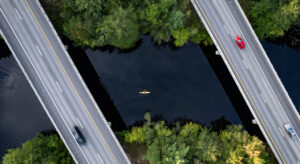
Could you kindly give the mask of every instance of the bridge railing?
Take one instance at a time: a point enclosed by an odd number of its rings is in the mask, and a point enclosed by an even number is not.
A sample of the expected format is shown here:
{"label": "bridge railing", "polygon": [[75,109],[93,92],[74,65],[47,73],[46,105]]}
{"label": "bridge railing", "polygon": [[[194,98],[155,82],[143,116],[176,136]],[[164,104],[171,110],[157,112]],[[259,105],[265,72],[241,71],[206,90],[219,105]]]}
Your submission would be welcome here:
{"label": "bridge railing", "polygon": [[36,0],[37,3],[39,7],[47,21],[52,30],[55,35],[55,36],[62,48],[66,57],[67,57],[78,77],[85,90],[92,101],[102,120],[103,119],[105,123],[105,124],[111,135],[119,148],[119,149],[125,158],[127,163],[131,163],[130,162],[125,152],[119,142],[111,128],[108,123],[108,122],[102,113],[100,109],[92,95],[89,90],[83,79],[74,63],[67,51],[66,48],[62,42],[54,27],[44,9],[40,3],[39,0]]}
{"label": "bridge railing", "polygon": [[25,77],[29,83],[34,92],[42,106],[50,120],[54,126],[59,135],[63,142],[66,146],[70,153],[73,159],[76,163],[79,163],[75,157],[63,136],[57,125],[53,119],[51,115],[48,111],[49,111],[42,99],[40,95],[30,79],[26,71],[22,65],[14,50],[8,41],[2,30],[0,28],[0,33],[10,50],[11,51],[21,70],[25,76]]}
{"label": "bridge railing", "polygon": [[244,13],[242,8],[241,7],[238,2],[238,0],[233,0],[235,4],[238,8],[241,14],[244,19],[246,24],[250,30],[250,31],[254,37],[254,38],[257,43],[259,47],[262,52],[263,56],[265,60],[268,64],[270,69],[272,72],[274,76],[281,88],[281,90],[283,93],[285,97],[289,103],[289,104],[293,110],[295,114],[298,118],[299,122],[300,120],[300,116],[296,108],[283,84],[274,67],[266,53],[259,40],[248,19]]}

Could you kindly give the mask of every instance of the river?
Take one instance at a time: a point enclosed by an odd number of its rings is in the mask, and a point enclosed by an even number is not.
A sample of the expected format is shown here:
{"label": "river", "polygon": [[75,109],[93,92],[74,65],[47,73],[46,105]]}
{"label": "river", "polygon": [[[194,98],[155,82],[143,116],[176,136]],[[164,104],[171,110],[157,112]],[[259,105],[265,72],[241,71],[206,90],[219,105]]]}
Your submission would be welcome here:
{"label": "river", "polygon": [[[93,67],[96,71],[96,75],[85,71],[85,78],[99,79],[107,92],[112,102],[110,106],[115,106],[127,126],[134,124],[137,121],[142,119],[145,111],[149,111],[158,118],[163,118],[169,121],[176,119],[181,119],[192,120],[207,124],[223,116],[232,123],[245,125],[250,121],[243,117],[244,112],[238,109],[243,100],[239,99],[238,92],[232,92],[235,86],[230,80],[223,80],[231,77],[227,74],[222,73],[227,71],[220,62],[220,56],[214,55],[214,50],[208,51],[195,44],[187,44],[180,48],[176,49],[171,48],[167,45],[156,47],[149,36],[143,36],[139,45],[135,50],[128,52],[120,52],[116,50],[91,50],[89,49],[85,51],[92,65],[85,63],[75,62],[81,70],[87,67]],[[6,149],[20,146],[24,141],[33,138],[39,131],[53,129],[52,125],[25,78],[13,57],[7,49],[4,42],[0,41],[0,66],[0,157],[4,154]],[[263,45],[297,108],[300,109],[300,75],[298,71],[300,68],[300,51],[292,48],[271,43],[263,42]],[[96,96],[97,102],[108,99],[102,99],[101,96]],[[141,91],[149,91],[149,94],[140,94]],[[73,58],[79,57],[72,51]],[[114,120],[110,120],[114,124],[119,124]],[[105,113],[111,111],[106,108]],[[89,88],[95,88],[89,84]],[[245,128],[249,131],[252,129]]]}

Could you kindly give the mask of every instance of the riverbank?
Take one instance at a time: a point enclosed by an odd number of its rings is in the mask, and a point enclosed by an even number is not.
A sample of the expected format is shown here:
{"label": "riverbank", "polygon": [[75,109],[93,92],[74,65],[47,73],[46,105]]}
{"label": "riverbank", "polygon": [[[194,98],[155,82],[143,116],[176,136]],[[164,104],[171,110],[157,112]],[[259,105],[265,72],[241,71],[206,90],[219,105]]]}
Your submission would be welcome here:
{"label": "riverbank", "polygon": [[[43,1],[43,5],[59,33],[64,35],[73,41],[75,45],[90,48],[109,46],[116,47],[120,49],[130,49],[134,47],[140,39],[141,34],[149,34],[157,45],[168,43],[175,45],[177,47],[181,47],[188,42],[198,44],[213,45],[212,41],[189,0],[167,0],[163,1],[149,0],[145,1],[127,0],[80,1],[74,3],[70,0],[64,0],[60,1],[54,0]],[[268,0],[257,1],[253,0],[239,0],[240,4],[257,34],[260,39],[274,39],[282,36],[294,25],[300,24],[300,4],[299,0],[284,1]]]}
{"label": "riverbank", "polygon": [[[231,104],[232,100],[229,95],[230,102],[222,90],[215,75],[211,74],[210,64],[207,63],[205,58],[197,58],[197,56],[203,56],[201,48],[195,48],[199,45],[187,43],[183,47],[174,49],[165,44],[159,46],[150,39],[143,35],[134,48],[129,51],[120,51],[116,48],[110,47],[106,50],[100,49],[90,49],[85,51],[94,53],[82,55],[88,56],[92,63],[79,62],[75,64],[78,67],[95,67],[97,74],[90,75],[85,69],[82,69],[86,76],[93,76],[91,82],[101,80],[105,85],[105,89],[111,97],[114,104],[127,125],[130,125],[138,120],[146,110],[150,110],[154,112],[161,113],[161,117],[172,119],[177,116],[186,114],[195,118],[194,120],[202,120],[206,124],[210,124],[211,119],[216,119],[215,113],[222,115],[222,112],[226,114],[225,118],[240,125],[245,119],[237,115]],[[10,53],[3,42],[1,45],[1,62],[0,79],[1,89],[0,103],[1,109],[1,133],[0,137],[2,142],[0,146],[2,152],[11,147],[17,147],[23,142],[33,137],[40,131],[53,127],[22,74],[12,56],[8,57]],[[299,110],[300,102],[299,96],[300,94],[298,68],[299,58],[299,51],[289,48],[285,43],[280,45],[264,41],[263,45],[296,106]],[[152,94],[148,95],[139,95],[138,92],[149,88],[151,87]],[[233,107],[237,108],[241,108],[245,111],[249,110],[240,106],[243,99],[235,101],[239,104]],[[77,61],[81,61],[81,57],[74,51],[71,55],[78,57]],[[100,96],[96,97],[97,102],[106,103]],[[222,68],[218,70],[220,79],[223,75]],[[211,61],[216,64],[217,56],[213,56]],[[104,59],[108,59],[112,63],[99,62]],[[92,87],[88,84],[89,88],[97,94],[97,90]],[[134,81],[140,84],[138,88],[132,84]],[[172,101],[164,101],[168,97],[173,97]],[[195,108],[200,106],[209,106],[212,108]],[[245,127],[252,134],[254,129]],[[121,71],[127,71],[131,74],[122,74]],[[218,98],[218,103],[209,100]],[[251,116],[242,111],[243,116]],[[123,67],[128,65],[121,65],[127,62],[130,67]],[[112,113],[109,117],[113,118],[116,113]],[[204,103],[197,100],[205,98]],[[183,68],[180,63],[184,61],[185,65]],[[175,71],[180,71],[180,74],[171,73]],[[144,76],[138,77],[141,73],[145,73]],[[207,54],[210,56],[214,55],[214,52]],[[229,87],[227,89],[231,92],[233,88]],[[167,66],[162,70],[162,64]],[[218,104],[224,108],[216,107]],[[202,72],[196,72],[199,68]],[[218,89],[213,91],[212,87]],[[21,128],[19,124],[25,125]],[[118,125],[117,121],[113,126]],[[145,58],[140,58],[143,54]],[[118,64],[114,61],[120,61]],[[189,92],[183,92],[184,89]],[[156,95],[162,95],[160,98]],[[106,108],[108,112],[111,109]],[[152,86],[155,90],[153,93]],[[173,116],[168,115],[170,112]],[[61,36],[64,34],[59,32]],[[148,61],[143,63],[140,61]],[[169,87],[171,83],[173,86]]]}
{"label": "riverbank", "polygon": [[[211,120],[215,120],[223,115],[226,119],[235,124],[243,124],[244,128],[252,135],[258,136],[261,133],[257,126],[251,123],[252,116],[247,107],[242,105],[244,101],[241,97],[239,91],[233,93],[235,85],[232,81],[223,79],[231,79],[230,75],[226,74],[226,68],[222,67],[223,62],[219,56],[215,55],[214,47],[208,52],[201,47],[194,44],[188,44],[181,48],[175,50],[167,45],[164,46],[154,47],[153,42],[149,36],[145,36],[141,42],[139,47],[133,51],[120,53],[117,49],[107,50],[89,50],[80,55],[77,50],[72,51],[72,56],[79,57],[75,60],[82,61],[80,56],[88,56],[91,63],[80,62],[76,63],[76,67],[93,67],[97,74],[88,74],[89,70],[82,69],[86,77],[91,76],[89,81],[94,82],[100,79],[125,123],[125,124],[130,125],[142,118],[144,112],[147,110],[161,118],[170,121],[179,116],[183,116],[187,119],[196,121],[201,120],[203,124],[210,125]],[[25,78],[14,59],[7,48],[4,42],[2,46],[0,65],[0,113],[0,140],[1,156],[5,153],[8,148],[18,147],[27,140],[32,138],[42,130],[53,129],[52,125],[27,82]],[[271,60],[281,79],[292,99],[297,109],[300,109],[299,65],[300,57],[300,51],[295,49],[290,48],[286,45],[283,46],[264,41],[263,40],[262,44]],[[148,95],[141,95],[137,92],[146,88],[153,92]],[[98,82],[88,87],[95,92],[99,92],[94,87]],[[113,125],[118,125],[118,121],[113,121]],[[108,112],[106,117],[114,116]],[[96,100],[102,100],[100,94]],[[218,103],[211,101],[217,99]],[[112,111],[108,107],[106,111]],[[68,45],[70,51],[71,46]],[[217,69],[212,65],[216,65]],[[250,124],[250,128],[246,126]],[[175,72],[180,71],[180,74]]]}
{"label": "riverbank", "polygon": [[[210,126],[204,126],[201,124],[188,121],[176,122],[169,124],[164,120],[160,120],[152,121],[151,113],[145,113],[142,125],[132,127],[131,129],[116,133],[121,144],[130,159],[131,162],[137,164],[153,164],[162,163],[167,164],[182,163],[250,163],[257,162],[271,164],[277,163],[276,160],[267,144],[258,139],[257,137],[249,135],[247,131],[243,130],[240,125],[232,125],[228,122],[223,122],[223,124],[215,123],[221,120],[217,120]],[[12,149],[8,150],[8,153],[3,156],[3,164],[11,164],[11,161],[20,162],[32,160],[36,163],[49,162],[69,164],[74,163],[62,142],[56,133],[44,133],[38,135],[33,139],[23,144],[22,148]],[[49,151],[53,149],[54,151]]]}

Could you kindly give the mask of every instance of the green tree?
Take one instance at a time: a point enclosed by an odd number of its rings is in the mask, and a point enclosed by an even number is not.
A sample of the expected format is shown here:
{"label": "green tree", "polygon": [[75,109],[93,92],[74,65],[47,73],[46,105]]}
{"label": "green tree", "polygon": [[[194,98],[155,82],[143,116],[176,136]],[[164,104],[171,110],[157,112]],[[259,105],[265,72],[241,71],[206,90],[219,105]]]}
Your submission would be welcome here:
{"label": "green tree", "polygon": [[161,136],[166,137],[167,137],[172,135],[172,131],[166,126],[164,121],[162,120],[163,121],[158,121],[158,122],[154,124],[154,129],[156,133],[156,135],[159,137],[163,137]]}
{"label": "green tree", "polygon": [[236,149],[234,150],[230,150],[229,152],[229,156],[227,158],[225,163],[228,164],[243,164],[243,159],[244,157],[242,153],[242,150]]}
{"label": "green tree", "polygon": [[284,32],[288,30],[291,26],[292,25],[296,23],[299,17],[300,12],[299,7],[299,0],[284,1],[268,0],[262,0],[260,1],[252,1],[251,4],[250,16],[254,26],[257,34],[260,39],[267,38],[273,38],[284,35]]}
{"label": "green tree", "polygon": [[184,45],[187,41],[190,35],[189,30],[185,28],[180,29],[174,30],[171,32],[172,36],[176,39],[175,40],[174,44],[178,47],[180,47]]}
{"label": "green tree", "polygon": [[[194,8],[191,4],[189,0],[100,0],[50,0],[53,4],[51,11],[54,12],[49,16],[60,22],[57,29],[62,29],[63,33],[69,38],[74,41],[75,45],[93,47],[99,47],[109,45],[122,49],[132,48],[139,39],[140,34],[149,34],[157,44],[166,43],[170,41],[172,36],[174,39],[174,44],[178,47],[183,46],[188,40],[192,43],[210,45],[213,43]],[[271,38],[275,38],[284,35],[285,31],[289,30],[291,26],[300,22],[300,17],[299,0],[243,0],[239,0],[246,14],[249,18],[251,23],[260,39]],[[59,10],[62,19],[58,19],[56,15]]]}
{"label": "green tree", "polygon": [[133,47],[135,44],[139,39],[139,29],[137,21],[137,17],[133,7],[124,8],[120,7],[116,8],[118,9],[113,9],[110,13],[109,15],[104,17],[102,22],[98,23],[97,33],[103,33],[105,37],[104,38],[106,44],[114,46],[123,49],[127,49]]}
{"label": "green tree", "polygon": [[164,121],[152,122],[150,113],[146,113],[144,117],[146,121],[143,127],[134,127],[125,137],[125,142],[140,141],[144,141],[139,143],[146,144],[147,150],[144,159],[149,161],[152,164],[196,163],[199,164],[205,163],[210,164],[242,164],[246,163],[251,164],[259,164],[272,163],[272,157],[268,152],[264,143],[256,137],[250,135],[245,131],[244,131],[240,125],[233,125],[227,126],[227,128],[218,133],[214,132],[207,128],[195,123],[189,122],[181,126],[179,122],[172,128],[166,126]]}
{"label": "green tree", "polygon": [[[149,33],[158,44],[169,41],[171,36],[171,30],[169,29],[172,29],[177,26],[181,26],[182,22],[183,18],[184,19],[180,11],[173,11],[176,6],[177,2],[176,0],[163,0],[159,1],[151,1],[151,3],[145,3],[144,8],[139,10],[139,20],[141,27],[143,33]],[[176,20],[181,20],[181,22],[175,22],[173,21],[178,21]]]}
{"label": "green tree", "polygon": [[203,128],[205,129],[202,129],[196,141],[196,150],[194,153],[198,160],[204,163],[214,163],[221,159],[220,158],[222,153],[221,144],[218,137],[217,133],[213,132],[210,132],[207,128]]}
{"label": "green tree", "polygon": [[147,146],[147,154],[145,155],[145,159],[149,160],[151,164],[183,164],[188,162],[185,158],[190,148],[183,143],[179,143],[176,139],[176,136],[173,135],[169,137],[164,136],[155,138],[153,142]]}
{"label": "green tree", "polygon": [[183,28],[185,24],[185,15],[181,12],[183,11],[177,10],[173,10],[169,13],[168,20],[168,26],[169,26],[168,28],[170,31],[175,30],[181,28]]}
{"label": "green tree", "polygon": [[76,7],[74,8],[76,12],[80,12],[84,14],[86,16],[94,16],[98,17],[99,13],[100,15],[103,9],[103,6],[104,0],[75,0],[75,3],[70,5],[74,6],[73,5]]}
{"label": "green tree", "polygon": [[74,41],[76,45],[82,46],[86,45],[92,47],[105,45],[102,39],[98,39],[104,37],[96,33],[97,26],[97,22],[102,20],[103,4],[106,2],[103,0],[61,0],[61,11],[60,15],[63,19],[63,23],[62,27],[64,34]]}
{"label": "green tree", "polygon": [[183,127],[181,127],[180,135],[184,137],[186,137],[190,136],[195,137],[197,136],[200,130],[201,129],[202,129],[200,125],[195,123],[190,122],[186,123]]}
{"label": "green tree", "polygon": [[167,147],[164,157],[163,155],[162,163],[169,164],[183,164],[188,162],[185,158],[189,150],[189,146],[188,148],[184,143],[180,143],[174,142],[173,144],[168,146],[168,149]]}
{"label": "green tree", "polygon": [[144,143],[146,138],[146,133],[144,131],[142,127],[133,127],[131,131],[130,132],[125,134],[125,141],[129,143],[135,142],[140,143]]}
{"label": "green tree", "polygon": [[255,137],[251,137],[249,142],[243,145],[244,150],[248,157],[246,159],[248,163],[258,164],[262,164],[267,162],[261,156],[263,150],[265,150],[265,146],[262,141],[258,139],[258,138],[254,136]]}
{"label": "green tree", "polygon": [[4,155],[3,160],[3,164],[26,164],[41,163],[50,164],[54,163],[69,164],[73,163],[73,161],[71,157],[63,143],[61,139],[56,135],[44,136],[46,135],[39,134],[34,138],[22,144],[22,148],[9,149],[7,153]]}

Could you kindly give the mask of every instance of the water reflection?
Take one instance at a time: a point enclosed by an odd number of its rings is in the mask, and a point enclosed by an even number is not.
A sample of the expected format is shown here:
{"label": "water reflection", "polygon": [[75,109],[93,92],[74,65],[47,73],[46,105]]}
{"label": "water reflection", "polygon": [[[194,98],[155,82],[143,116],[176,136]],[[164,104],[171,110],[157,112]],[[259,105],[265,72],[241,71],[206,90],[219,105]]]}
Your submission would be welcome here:
{"label": "water reflection", "polygon": [[42,107],[25,77],[21,71],[12,55],[8,57],[2,58],[0,61],[0,157],[5,153],[6,149],[11,148],[18,146],[22,143],[29,139],[31,139],[39,132],[43,130],[52,129],[52,125]]}
{"label": "water reflection", "polygon": [[[92,63],[116,105],[127,125],[129,125],[142,118],[145,111],[148,110],[154,115],[161,115],[166,119],[170,121],[178,117],[182,116],[205,123],[215,120],[223,116],[233,123],[241,123],[235,111],[205,57],[199,45],[189,44],[173,52],[169,46],[163,47],[155,48],[149,36],[142,36],[143,44],[134,51],[127,54],[123,53],[120,54],[116,51],[97,51],[88,50],[86,51]],[[151,92],[151,94],[143,95],[138,93],[144,89]]]}
{"label": "water reflection", "polygon": [[[204,123],[208,123],[223,116],[233,123],[241,123],[240,118],[244,121],[249,122],[248,117],[248,110],[242,105],[243,99],[235,99],[240,96],[238,92],[234,92],[234,84],[230,82],[230,78],[226,80],[227,75],[222,73],[228,71],[224,68],[214,69],[222,63],[217,56],[207,56],[214,55],[212,51],[204,55],[199,45],[188,44],[174,51],[167,46],[155,48],[150,38],[144,35],[142,41],[137,49],[131,52],[119,54],[116,50],[104,51],[98,51],[86,50],[87,54],[108,92],[109,96],[102,97],[96,93],[98,89],[91,84],[100,85],[93,79],[98,78],[96,74],[85,68],[92,66],[88,63],[80,64],[80,62],[76,63],[78,68],[82,72],[87,83],[97,101],[103,103],[104,106],[109,106],[116,105],[127,125],[129,125],[142,118],[145,111],[150,110],[153,115],[161,115],[157,117],[172,120],[180,116]],[[18,146],[23,142],[31,138],[39,132],[43,130],[52,129],[53,127],[16,62],[3,42],[0,42],[0,133],[0,156],[2,156],[6,149]],[[281,46],[271,43],[263,42],[264,47],[273,64],[289,93],[298,110],[300,109],[300,76],[299,72],[300,52],[285,46]],[[78,55],[78,51],[71,51],[74,61],[79,61],[83,58]],[[139,94],[143,91],[149,91],[149,94]],[[253,134],[253,128],[246,128]],[[231,101],[234,106],[237,110],[234,110]],[[219,81],[220,80],[224,88],[224,90]],[[113,101],[105,101],[110,100],[109,95]],[[108,107],[106,113],[110,111]],[[115,118],[115,114],[110,117]]]}
{"label": "water reflection", "polygon": [[276,44],[271,43],[263,42],[263,46],[271,61],[274,67],[283,83],[289,94],[298,111],[300,111],[300,76],[299,72],[300,68],[299,62],[300,64],[300,50],[298,49],[294,49],[290,48],[285,45],[280,46]]}

